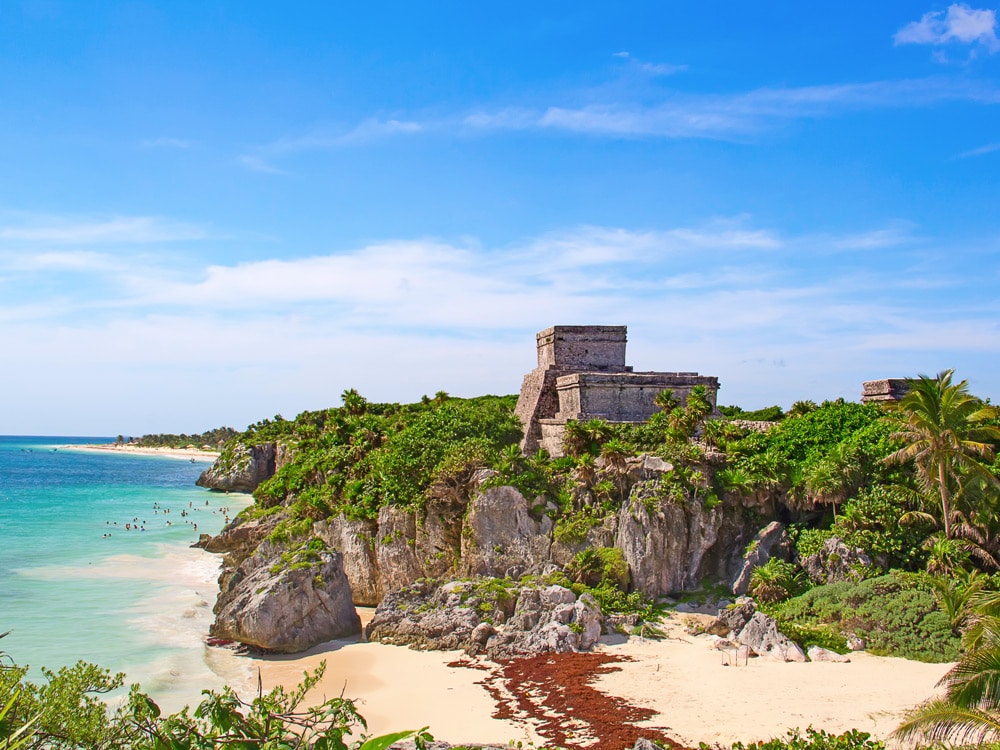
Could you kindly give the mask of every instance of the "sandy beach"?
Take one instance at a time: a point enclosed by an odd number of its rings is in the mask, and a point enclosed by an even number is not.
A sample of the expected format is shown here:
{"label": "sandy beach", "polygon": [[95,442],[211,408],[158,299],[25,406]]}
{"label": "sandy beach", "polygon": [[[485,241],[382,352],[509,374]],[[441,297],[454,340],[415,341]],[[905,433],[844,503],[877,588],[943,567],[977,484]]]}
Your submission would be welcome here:
{"label": "sandy beach", "polygon": [[[657,727],[682,745],[760,740],[784,735],[788,728],[809,726],[837,733],[856,727],[884,740],[895,727],[904,711],[929,697],[950,664],[928,664],[861,653],[851,655],[851,663],[775,663],[752,658],[746,666],[725,666],[723,653],[715,650],[707,637],[686,635],[679,615],[667,621],[665,640],[606,638],[596,651],[611,657],[624,657],[592,681],[597,690],[656,713],[641,726]],[[356,700],[373,733],[428,726],[435,738],[453,742],[546,742],[531,721],[491,718],[497,705],[482,683],[488,672],[456,665],[461,652],[420,652],[401,647],[337,640],[302,655],[257,659],[265,688],[296,685],[304,669],[312,669],[326,659],[327,672],[313,699],[342,695]]]}
{"label": "sandy beach", "polygon": [[61,446],[62,449],[108,452],[115,453],[141,455],[152,455],[207,462],[214,462],[221,454],[217,451],[211,451],[193,448],[144,447],[126,444],[120,445],[112,443],[106,444],[74,445]]}

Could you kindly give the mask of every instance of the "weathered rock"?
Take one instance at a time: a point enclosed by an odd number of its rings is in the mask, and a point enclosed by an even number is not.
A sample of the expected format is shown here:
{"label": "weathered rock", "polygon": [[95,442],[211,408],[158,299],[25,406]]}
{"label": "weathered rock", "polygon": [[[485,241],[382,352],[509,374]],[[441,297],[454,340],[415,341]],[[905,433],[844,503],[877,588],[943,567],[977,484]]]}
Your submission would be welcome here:
{"label": "weathered rock", "polygon": [[259,484],[274,475],[276,468],[276,458],[277,448],[275,443],[265,443],[248,447],[242,444],[237,444],[231,453],[222,456],[208,469],[201,474],[196,484],[213,490],[252,493]]}
{"label": "weathered rock", "polygon": [[831,537],[825,541],[820,551],[801,560],[801,565],[813,582],[819,584],[829,583],[846,580],[857,580],[860,576],[856,568],[872,566],[871,560],[863,550],[850,548],[841,540],[837,537]]}
{"label": "weathered rock", "polygon": [[377,526],[373,521],[348,519],[343,516],[337,516],[314,524],[314,531],[330,548],[339,551],[342,555],[344,571],[351,588],[354,604],[360,606],[376,606],[383,594],[375,550]]}
{"label": "weathered rock", "polygon": [[526,573],[538,571],[548,560],[551,538],[540,522],[530,516],[526,498],[514,487],[491,487],[475,495],[471,502],[462,532],[460,569],[463,575],[519,578]]}
{"label": "weathered rock", "polygon": [[350,587],[342,569],[341,554],[327,550],[315,550],[289,564],[281,555],[288,550],[265,541],[234,572],[215,606],[216,619],[210,629],[211,636],[235,641],[270,652],[295,653],[332,639],[356,634],[361,630],[360,619],[352,604]]}
{"label": "weathered rock", "polygon": [[737,635],[738,641],[749,648],[756,656],[769,660],[791,662],[806,662],[806,656],[800,647],[779,631],[775,620],[760,612],[755,612],[749,621]]}
{"label": "weathered rock", "polygon": [[857,636],[851,635],[846,638],[848,648],[853,652],[865,651],[867,645],[865,640]]}
{"label": "weathered rock", "polygon": [[752,617],[756,610],[755,602],[748,597],[742,597],[732,606],[718,610],[717,618],[706,628],[706,632],[720,636],[725,636],[731,633],[738,633],[743,629]]}
{"label": "weathered rock", "polygon": [[679,503],[669,498],[663,498],[659,490],[659,484],[656,480],[638,483],[633,489],[629,499],[619,512],[616,545],[622,552],[631,571],[633,588],[653,597],[698,587],[703,576],[707,554],[717,540],[724,513],[722,505],[709,509],[699,501]]}
{"label": "weathered rock", "polygon": [[564,653],[590,650],[600,638],[602,617],[599,606],[588,594],[584,594],[577,600],[572,592],[560,586],[550,586],[543,589],[522,589],[518,599],[517,608],[505,627],[487,642],[485,652],[491,659],[500,660],[529,656],[547,652]]}
{"label": "weathered rock", "polygon": [[749,588],[751,576],[754,569],[763,565],[773,557],[787,561],[791,558],[792,544],[783,525],[777,521],[773,521],[759,531],[749,545],[739,572],[733,581],[731,587],[732,592],[739,597],[746,594]]}
{"label": "weathered rock", "polygon": [[424,572],[416,556],[416,517],[414,511],[387,505],[380,509],[378,519],[378,532],[376,554],[382,591],[385,593],[402,588],[423,577]]}
{"label": "weathered rock", "polygon": [[241,560],[253,552],[256,548],[275,528],[277,521],[274,516],[261,519],[244,520],[238,517],[225,526],[221,532],[206,543],[203,549],[212,553],[234,553]]}
{"label": "weathered rock", "polygon": [[559,652],[590,650],[600,638],[602,618],[599,607],[588,594],[577,599],[570,590],[558,586],[512,589],[510,597],[500,597],[494,603],[483,595],[484,589],[477,589],[487,578],[477,581],[456,581],[439,586],[429,581],[420,581],[402,590],[387,594],[365,631],[369,640],[426,649],[462,649],[473,655],[483,653],[494,659],[504,659],[552,651]]}
{"label": "weathered rock", "polygon": [[420,581],[400,590],[388,593],[377,608],[373,618],[366,628],[366,637],[371,641],[408,646],[422,650],[451,650],[462,649],[475,652],[480,648],[484,630],[479,628],[484,624],[479,614],[468,599],[473,587],[471,583],[455,582],[438,587],[431,581]]}
{"label": "weathered rock", "polygon": [[821,647],[814,645],[807,648],[807,655],[810,661],[817,662],[849,663],[851,661],[849,657]]}

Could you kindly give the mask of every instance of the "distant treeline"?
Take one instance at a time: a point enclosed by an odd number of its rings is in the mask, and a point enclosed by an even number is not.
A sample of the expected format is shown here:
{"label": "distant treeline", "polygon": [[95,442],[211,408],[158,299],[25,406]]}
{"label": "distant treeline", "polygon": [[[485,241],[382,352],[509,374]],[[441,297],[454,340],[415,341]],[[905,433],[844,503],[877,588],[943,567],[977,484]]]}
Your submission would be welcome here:
{"label": "distant treeline", "polygon": [[137,438],[133,437],[126,438],[120,435],[116,441],[121,444],[126,442],[143,447],[155,447],[182,448],[193,445],[198,448],[210,448],[214,450],[221,450],[225,443],[241,433],[230,427],[226,426],[217,428],[198,434],[147,434]]}

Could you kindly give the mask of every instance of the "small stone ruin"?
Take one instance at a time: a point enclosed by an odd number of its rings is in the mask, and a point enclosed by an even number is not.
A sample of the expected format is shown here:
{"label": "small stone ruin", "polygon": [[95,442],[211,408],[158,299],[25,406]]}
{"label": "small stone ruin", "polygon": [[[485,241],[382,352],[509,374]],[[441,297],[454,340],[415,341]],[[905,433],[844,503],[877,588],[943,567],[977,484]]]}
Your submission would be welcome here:
{"label": "small stone ruin", "polygon": [[892,378],[863,382],[862,403],[896,402],[902,399],[910,390],[910,383],[909,379]]}
{"label": "small stone ruin", "polygon": [[718,377],[700,375],[694,372],[636,372],[625,364],[627,326],[553,326],[536,334],[538,366],[524,378],[515,412],[525,428],[521,448],[526,453],[533,453],[542,447],[553,456],[561,456],[566,423],[571,420],[584,421],[597,418],[611,422],[639,423],[644,421],[658,410],[653,401],[660,392],[669,389],[682,405],[693,387],[703,384],[714,409],[719,386]]}

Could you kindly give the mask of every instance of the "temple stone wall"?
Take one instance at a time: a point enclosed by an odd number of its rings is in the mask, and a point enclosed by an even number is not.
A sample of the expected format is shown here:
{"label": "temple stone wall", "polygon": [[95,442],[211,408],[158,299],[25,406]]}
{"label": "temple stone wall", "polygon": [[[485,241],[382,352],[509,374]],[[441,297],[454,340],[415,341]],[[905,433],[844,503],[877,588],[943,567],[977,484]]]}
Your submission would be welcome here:
{"label": "temple stone wall", "polygon": [[910,383],[908,379],[890,378],[863,382],[862,403],[885,402],[892,402],[901,400],[910,390]]}
{"label": "temple stone wall", "polygon": [[582,421],[597,418],[612,422],[643,422],[658,410],[653,401],[659,393],[669,388],[682,405],[693,387],[704,385],[714,408],[719,385],[717,377],[699,375],[693,372],[635,372],[625,364],[626,326],[555,326],[537,333],[538,367],[525,376],[516,410],[524,428],[523,451],[530,454],[542,447],[554,456],[561,455],[566,422],[571,420]]}

